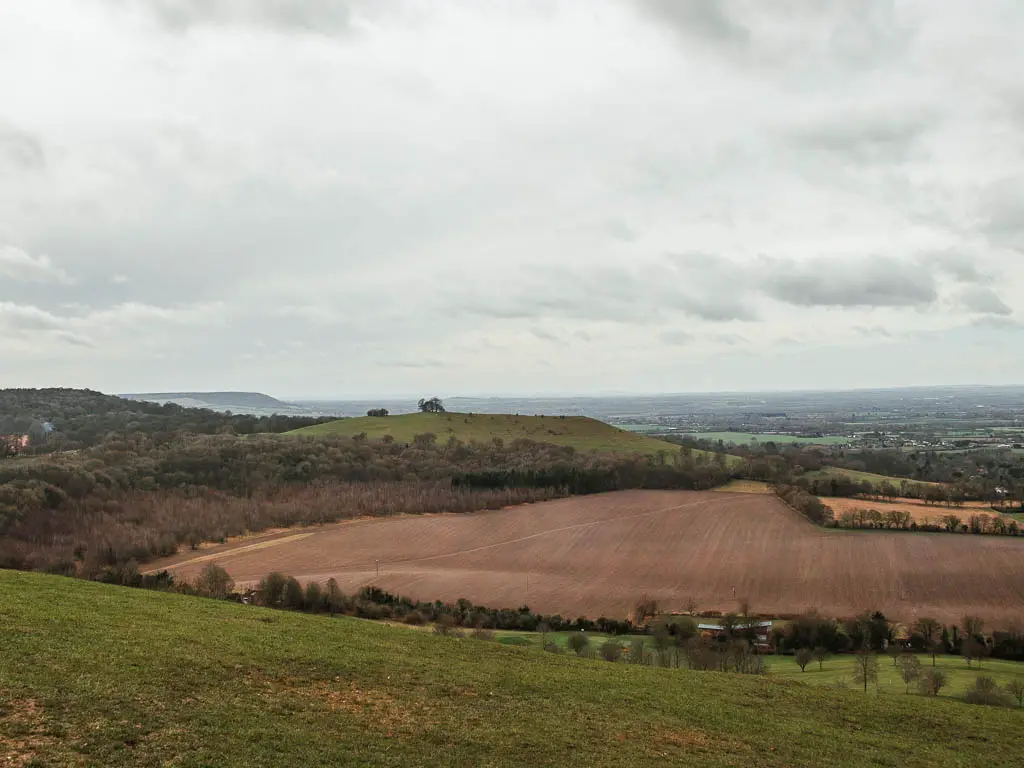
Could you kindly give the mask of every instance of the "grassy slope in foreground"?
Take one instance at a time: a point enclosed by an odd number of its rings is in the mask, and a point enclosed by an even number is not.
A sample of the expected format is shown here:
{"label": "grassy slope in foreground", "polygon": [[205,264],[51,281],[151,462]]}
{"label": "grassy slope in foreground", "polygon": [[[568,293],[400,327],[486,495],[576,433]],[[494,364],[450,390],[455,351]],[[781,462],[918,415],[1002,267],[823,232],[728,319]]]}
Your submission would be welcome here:
{"label": "grassy slope in foreground", "polygon": [[371,765],[635,765],[696,764],[711,766],[815,765],[1008,766],[1024,763],[1021,713],[911,697],[881,697],[756,678],[612,665],[466,639],[447,638],[346,618],[315,617],[40,575],[0,571],[0,763],[53,765],[306,766]]}
{"label": "grassy slope in foreground", "polygon": [[369,439],[378,439],[390,434],[396,441],[410,443],[417,434],[430,433],[436,434],[438,443],[445,443],[452,435],[462,442],[477,441],[486,443],[497,437],[508,443],[520,438],[541,442],[570,446],[581,451],[594,450],[608,452],[656,454],[659,450],[671,454],[679,452],[679,447],[661,440],[626,431],[588,417],[522,416],[499,414],[469,414],[452,412],[439,414],[421,413],[381,417],[366,417],[348,418],[296,430],[286,434],[315,436],[320,435],[353,436],[364,432]]}

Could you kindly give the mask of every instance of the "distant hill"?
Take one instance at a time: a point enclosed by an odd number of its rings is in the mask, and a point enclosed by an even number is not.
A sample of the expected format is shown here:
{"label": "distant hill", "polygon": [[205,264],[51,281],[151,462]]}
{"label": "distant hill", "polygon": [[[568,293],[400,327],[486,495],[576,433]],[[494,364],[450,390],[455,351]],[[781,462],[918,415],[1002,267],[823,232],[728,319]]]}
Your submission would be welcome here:
{"label": "distant hill", "polygon": [[[90,390],[63,388],[44,389],[0,389],[0,434],[28,434],[31,440],[30,452],[45,452],[90,447],[101,442],[110,434],[142,433],[149,434],[184,432],[196,434],[215,434],[227,431],[238,434],[277,433],[316,423],[316,419],[288,409],[283,402],[280,408],[251,409],[216,408],[203,404],[191,408],[169,400],[162,403],[148,400],[146,396],[121,397]],[[280,402],[263,395],[255,395],[249,402]],[[234,415],[227,415],[224,410],[231,410]]]}
{"label": "distant hill", "polygon": [[[373,766],[784,766],[1012,766],[1024,763],[1020,712],[913,695],[867,693],[763,677],[609,663],[350,618],[310,615],[43,575],[0,571],[0,663],[4,684],[0,694],[0,760],[5,765],[42,765]],[[879,677],[893,678],[892,665],[879,660]],[[828,659],[824,675],[838,666]]]}
{"label": "distant hill", "polygon": [[206,408],[218,411],[248,412],[252,411],[285,413],[302,411],[300,407],[277,399],[266,394],[254,392],[232,392],[179,392],[122,394],[123,398],[139,401],[153,402],[161,404],[170,403],[192,408]]}
{"label": "distant hill", "polygon": [[417,434],[434,433],[439,444],[453,437],[464,442],[489,442],[496,438],[509,442],[519,439],[570,446],[579,450],[654,455],[662,451],[669,455],[679,453],[679,446],[639,434],[629,432],[591,418],[576,416],[525,416],[501,414],[473,414],[449,412],[440,414],[420,413],[381,417],[360,417],[341,419],[296,430],[286,434],[352,436],[363,433],[370,439],[379,439],[388,434],[399,442],[410,443]]}

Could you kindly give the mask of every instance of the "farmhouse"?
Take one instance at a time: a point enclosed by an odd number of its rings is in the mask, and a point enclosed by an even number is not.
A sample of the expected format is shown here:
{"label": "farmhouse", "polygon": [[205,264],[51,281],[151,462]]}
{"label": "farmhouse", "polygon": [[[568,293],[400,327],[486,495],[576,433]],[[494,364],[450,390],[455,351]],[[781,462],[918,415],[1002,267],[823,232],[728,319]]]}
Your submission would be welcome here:
{"label": "farmhouse", "polygon": [[[773,625],[772,621],[762,621],[750,625],[753,629],[756,636],[756,643],[759,645],[770,645],[771,634]],[[722,624],[716,623],[699,623],[698,628],[701,635],[708,638],[717,638],[724,637],[726,633],[726,629]],[[743,624],[737,624],[735,630],[741,630],[745,629],[747,625]]]}

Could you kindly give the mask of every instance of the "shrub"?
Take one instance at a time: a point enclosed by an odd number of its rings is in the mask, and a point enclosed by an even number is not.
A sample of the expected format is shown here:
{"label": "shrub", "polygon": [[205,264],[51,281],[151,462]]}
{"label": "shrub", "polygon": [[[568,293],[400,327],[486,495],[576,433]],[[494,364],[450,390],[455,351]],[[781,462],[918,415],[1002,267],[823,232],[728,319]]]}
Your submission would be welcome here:
{"label": "shrub", "polygon": [[586,633],[581,631],[570,634],[567,641],[568,647],[578,655],[576,656],[581,656],[590,644],[590,640]]}
{"label": "shrub", "polygon": [[472,631],[471,636],[474,639],[485,641],[493,641],[495,638],[495,633],[491,630],[481,627],[477,627]]}
{"label": "shrub", "polygon": [[622,647],[618,642],[611,640],[607,640],[600,648],[601,657],[606,661],[611,662],[618,662],[622,655]]}
{"label": "shrub", "polygon": [[1003,707],[1010,706],[1009,698],[1003,690],[999,688],[994,679],[988,676],[979,676],[975,681],[974,686],[967,691],[964,697],[965,702],[972,704]]}
{"label": "shrub", "polygon": [[940,690],[948,684],[948,676],[940,670],[933,668],[924,672],[919,679],[919,689],[922,694],[937,696]]}
{"label": "shrub", "polygon": [[1018,705],[1024,707],[1024,680],[1016,679],[1006,683],[1005,689],[1010,696],[1018,702]]}
{"label": "shrub", "polygon": [[454,618],[449,614],[443,614],[438,616],[434,626],[434,633],[436,634],[445,636],[454,634],[455,626]]}
{"label": "shrub", "polygon": [[424,624],[425,620],[421,612],[417,610],[413,610],[405,615],[404,620],[408,625],[418,626]]}
{"label": "shrub", "polygon": [[258,588],[258,599],[260,604],[264,606],[278,608],[284,606],[284,598],[285,586],[288,580],[282,573],[276,571],[269,574],[260,581]]}
{"label": "shrub", "polygon": [[806,667],[814,658],[814,652],[810,649],[806,648],[802,648],[797,650],[794,656],[794,660],[800,667],[802,672],[804,672]]}
{"label": "shrub", "polygon": [[234,582],[226,570],[210,562],[198,576],[194,586],[197,595],[208,597],[222,599],[226,598],[234,590]]}

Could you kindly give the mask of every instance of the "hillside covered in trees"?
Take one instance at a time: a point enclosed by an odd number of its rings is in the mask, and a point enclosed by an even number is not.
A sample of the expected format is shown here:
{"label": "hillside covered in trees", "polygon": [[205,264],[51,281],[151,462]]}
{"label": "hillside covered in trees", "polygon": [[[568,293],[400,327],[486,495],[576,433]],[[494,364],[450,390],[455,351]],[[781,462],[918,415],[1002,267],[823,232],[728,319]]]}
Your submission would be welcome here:
{"label": "hillside covered in trees", "polygon": [[206,409],[188,408],[172,403],[162,404],[113,396],[89,390],[53,388],[49,389],[0,389],[0,435],[28,435],[30,440],[27,452],[33,454],[79,449],[96,445],[113,433],[127,434],[142,433],[159,441],[168,439],[175,433],[212,434],[238,434],[279,433],[320,423],[321,419],[280,415],[265,416],[235,415]]}

